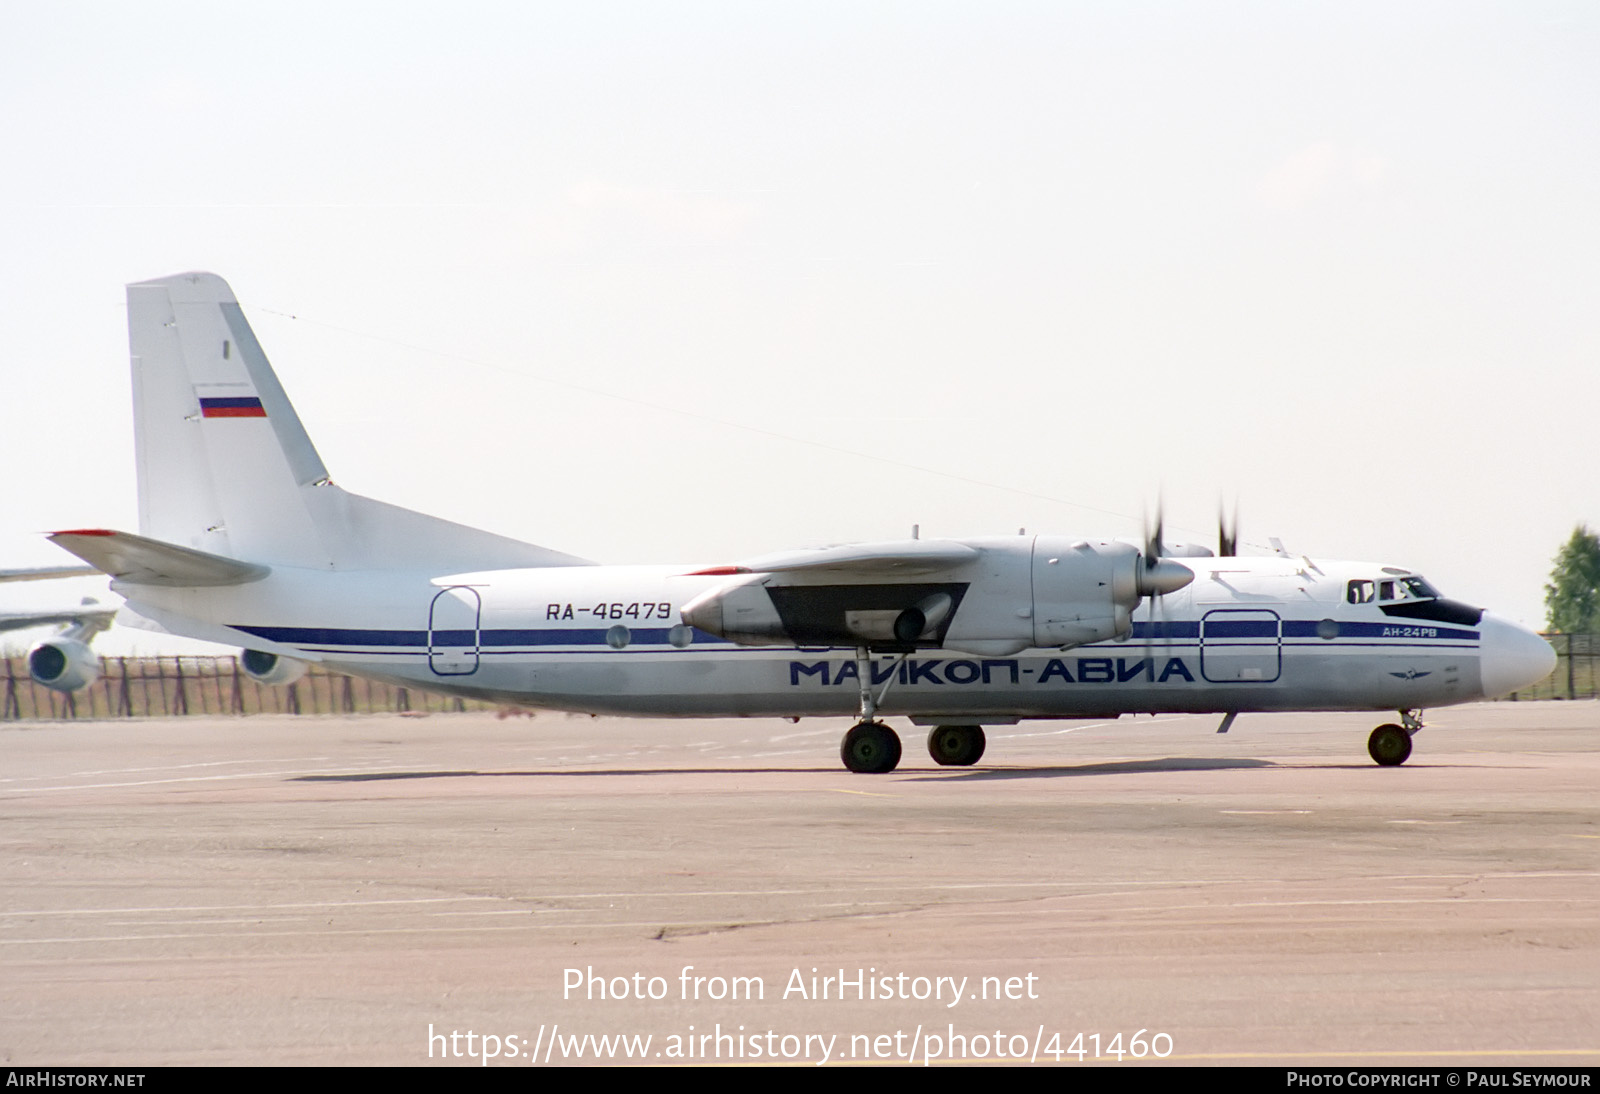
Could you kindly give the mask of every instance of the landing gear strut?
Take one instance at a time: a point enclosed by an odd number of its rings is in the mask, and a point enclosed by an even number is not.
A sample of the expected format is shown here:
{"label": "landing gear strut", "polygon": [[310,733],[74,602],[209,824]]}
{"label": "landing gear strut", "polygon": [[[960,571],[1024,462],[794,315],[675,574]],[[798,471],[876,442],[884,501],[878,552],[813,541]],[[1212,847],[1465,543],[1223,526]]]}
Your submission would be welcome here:
{"label": "landing gear strut", "polygon": [[936,727],[930,732],[927,743],[929,753],[936,763],[947,766],[969,766],[977,762],[983,754],[986,746],[986,738],[982,727],[977,725],[946,725]]}
{"label": "landing gear strut", "polygon": [[872,662],[869,649],[863,647],[856,653],[860,695],[860,721],[846,733],[841,744],[841,759],[848,770],[857,773],[879,774],[893,771],[902,757],[902,747],[899,737],[890,727],[876,720],[875,713],[894,681],[894,674],[890,674],[879,692],[875,696],[872,691]]}
{"label": "landing gear strut", "polygon": [[1368,746],[1369,754],[1376,763],[1383,766],[1397,766],[1405,762],[1412,752],[1412,735],[1423,727],[1415,712],[1399,711],[1403,724],[1386,724],[1378,727],[1369,735]]}

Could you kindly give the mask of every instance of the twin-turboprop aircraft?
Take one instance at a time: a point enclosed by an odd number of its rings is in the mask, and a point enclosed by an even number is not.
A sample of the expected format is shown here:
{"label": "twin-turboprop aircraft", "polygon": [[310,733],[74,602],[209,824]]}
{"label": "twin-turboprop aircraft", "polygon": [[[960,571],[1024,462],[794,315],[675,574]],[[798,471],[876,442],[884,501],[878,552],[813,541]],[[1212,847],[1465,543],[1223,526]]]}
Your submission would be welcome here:
{"label": "twin-turboprop aircraft", "polygon": [[144,626],[245,648],[244,669],[262,682],[289,682],[314,661],[335,670],[473,698],[602,715],[859,717],[842,741],[842,761],[852,772],[891,772],[902,746],[884,716],[930,726],[929,753],[941,765],[973,765],[985,751],[984,725],[1160,712],[1218,713],[1225,731],[1238,712],[1396,710],[1400,721],[1374,729],[1367,747],[1380,765],[1407,759],[1421,709],[1502,694],[1538,681],[1554,667],[1554,651],[1532,631],[1441,595],[1407,568],[1286,556],[1237,557],[1231,547],[1164,552],[1158,534],[1144,544],[1039,535],[884,542],[795,551],[724,565],[606,566],[349,494],[333,484],[225,281],[211,274],[189,273],[128,286],[141,534],[93,529],[55,533],[54,541],[107,574]]}

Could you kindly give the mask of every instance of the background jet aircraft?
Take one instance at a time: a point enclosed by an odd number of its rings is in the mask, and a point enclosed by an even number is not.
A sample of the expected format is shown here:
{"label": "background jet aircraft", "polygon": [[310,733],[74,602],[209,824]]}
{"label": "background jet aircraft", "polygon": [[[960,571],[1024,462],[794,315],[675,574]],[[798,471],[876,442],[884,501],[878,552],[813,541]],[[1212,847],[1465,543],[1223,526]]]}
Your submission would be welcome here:
{"label": "background jet aircraft", "polygon": [[[64,625],[58,634],[31,647],[27,657],[30,674],[39,684],[64,692],[74,691],[93,682],[99,675],[99,661],[90,648],[93,637],[111,626],[118,610],[85,596],[78,605],[29,610],[0,611],[0,633],[54,624]],[[99,570],[81,565],[0,570],[0,583],[56,579],[99,574]]]}

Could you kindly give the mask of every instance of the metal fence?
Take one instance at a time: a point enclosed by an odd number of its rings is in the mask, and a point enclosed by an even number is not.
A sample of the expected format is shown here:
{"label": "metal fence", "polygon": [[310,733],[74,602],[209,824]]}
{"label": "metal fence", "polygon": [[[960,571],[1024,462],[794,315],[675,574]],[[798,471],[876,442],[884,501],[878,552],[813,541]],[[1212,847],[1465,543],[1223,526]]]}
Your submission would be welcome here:
{"label": "metal fence", "polygon": [[1550,676],[1536,685],[1505,697],[1509,700],[1567,699],[1600,698],[1600,634],[1547,634],[1543,636],[1556,650],[1558,657],[1557,666]]}
{"label": "metal fence", "polygon": [[74,693],[63,693],[38,685],[29,675],[25,656],[5,657],[0,682],[0,721],[213,715],[433,712],[495,709],[495,705],[449,697],[421,690],[353,678],[313,666],[294,684],[273,686],[259,684],[243,673],[235,656],[100,657],[101,673],[98,681]]}

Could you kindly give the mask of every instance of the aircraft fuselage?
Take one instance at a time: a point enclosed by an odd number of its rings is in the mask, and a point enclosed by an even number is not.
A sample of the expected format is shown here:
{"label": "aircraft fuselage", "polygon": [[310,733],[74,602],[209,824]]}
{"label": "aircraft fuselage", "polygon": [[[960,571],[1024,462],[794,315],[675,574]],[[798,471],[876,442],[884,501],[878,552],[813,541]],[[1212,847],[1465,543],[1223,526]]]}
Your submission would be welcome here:
{"label": "aircraft fuselage", "polygon": [[[333,573],[277,568],[266,580],[192,596],[187,590],[133,589],[142,605],[197,615],[233,633],[235,642],[324,663],[329,668],[474,698],[590,713],[695,716],[844,716],[857,712],[863,665],[854,646],[745,646],[683,625],[681,607],[729,579],[692,574],[694,568],[577,566],[457,574]],[[1127,637],[1061,649],[1030,649],[1000,654],[934,646],[870,654],[868,684],[884,691],[879,714],[984,721],[1158,712],[1414,709],[1470,701],[1492,693],[1481,660],[1507,654],[1508,635],[1527,633],[1488,614],[1472,625],[1386,615],[1379,602],[1349,603],[1349,582],[1382,575],[1379,565],[1271,558],[1190,558],[1194,583],[1137,610]]]}

